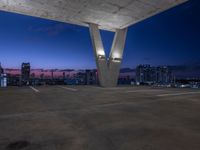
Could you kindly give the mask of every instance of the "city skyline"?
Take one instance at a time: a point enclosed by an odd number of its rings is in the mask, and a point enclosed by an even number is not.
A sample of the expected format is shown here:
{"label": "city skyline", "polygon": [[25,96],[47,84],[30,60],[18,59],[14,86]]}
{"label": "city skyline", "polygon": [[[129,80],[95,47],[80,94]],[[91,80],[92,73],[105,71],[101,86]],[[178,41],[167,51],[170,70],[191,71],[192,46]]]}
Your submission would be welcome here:
{"label": "city skyline", "polygon": [[[175,77],[183,79],[200,79],[200,65],[184,66],[185,65],[179,66],[162,66],[160,65],[156,66],[152,66],[148,64],[141,64],[133,68],[121,68],[120,71],[120,77],[126,76],[125,77],[129,76],[130,77],[135,78],[137,68],[141,66],[150,66],[154,68],[161,68],[166,67],[170,69]],[[52,76],[52,71],[55,78],[58,78],[63,77],[63,73],[72,77],[77,74],[80,73],[82,73],[88,70],[94,70],[96,71],[98,69],[81,69],[77,70],[73,69],[40,69],[42,68],[35,69],[31,69],[30,67],[30,74],[31,78],[33,76],[39,78],[43,75],[47,78],[51,78]],[[19,69],[15,68],[16,69],[10,68],[3,68],[5,73],[10,76],[16,77],[20,75],[21,75],[22,68]]]}
{"label": "city skyline", "polygon": [[[29,62],[32,64],[32,68],[38,68],[51,69],[55,68],[60,69],[92,69],[96,68],[94,56],[90,39],[89,30],[88,28],[38,18],[0,11],[0,19],[4,20],[0,25],[0,61],[4,68],[20,68],[21,62]],[[200,13],[199,2],[196,0],[192,0],[186,3],[169,10],[163,13],[150,18],[134,25],[129,28],[122,67],[128,67],[133,68],[140,64],[163,65],[169,65],[200,64],[200,50],[199,40],[200,28],[199,30],[200,22]],[[102,37],[105,47],[107,56],[109,55],[109,51],[111,46],[114,33],[106,31],[101,31]]]}

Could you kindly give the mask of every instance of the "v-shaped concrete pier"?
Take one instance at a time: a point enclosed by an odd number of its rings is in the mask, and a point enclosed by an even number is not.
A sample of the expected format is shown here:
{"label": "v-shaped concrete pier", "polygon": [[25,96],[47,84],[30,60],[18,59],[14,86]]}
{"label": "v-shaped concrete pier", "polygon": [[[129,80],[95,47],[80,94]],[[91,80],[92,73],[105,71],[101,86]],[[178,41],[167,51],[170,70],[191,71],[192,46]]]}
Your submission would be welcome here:
{"label": "v-shaped concrete pier", "polygon": [[106,57],[104,48],[99,30],[98,25],[94,24],[89,24],[90,31],[93,47],[97,66],[100,85],[104,87],[113,87],[117,85],[118,78],[120,69],[121,62],[122,62],[124,47],[126,39],[127,32],[127,28],[123,29],[120,29],[116,30],[116,31],[112,46],[110,53],[110,55],[108,59]]}

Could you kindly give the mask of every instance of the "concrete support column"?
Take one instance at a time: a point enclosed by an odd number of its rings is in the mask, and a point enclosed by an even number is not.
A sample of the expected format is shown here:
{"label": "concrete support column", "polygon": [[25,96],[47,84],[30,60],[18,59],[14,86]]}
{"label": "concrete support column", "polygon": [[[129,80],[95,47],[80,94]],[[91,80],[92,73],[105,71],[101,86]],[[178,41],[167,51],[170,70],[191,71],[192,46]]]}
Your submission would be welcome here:
{"label": "concrete support column", "polygon": [[112,87],[117,86],[117,84],[120,68],[121,63],[123,56],[124,47],[126,39],[127,29],[128,28],[122,29],[120,29],[116,30],[115,36],[113,42],[112,47],[109,58],[107,60],[105,53],[105,52],[99,30],[98,25],[94,24],[89,24],[90,32],[91,37],[97,66],[98,73],[100,84],[103,87]]}

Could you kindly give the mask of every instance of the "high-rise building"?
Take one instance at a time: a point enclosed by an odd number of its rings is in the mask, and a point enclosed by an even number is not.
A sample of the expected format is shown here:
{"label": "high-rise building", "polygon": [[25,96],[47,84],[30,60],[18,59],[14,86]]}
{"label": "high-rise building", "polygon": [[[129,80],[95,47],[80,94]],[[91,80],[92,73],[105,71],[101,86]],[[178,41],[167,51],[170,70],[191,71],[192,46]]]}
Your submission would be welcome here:
{"label": "high-rise building", "polygon": [[146,83],[151,81],[152,80],[151,77],[152,74],[150,73],[153,72],[153,71],[150,65],[140,65],[136,67],[136,82],[141,83]]}
{"label": "high-rise building", "polygon": [[53,81],[54,77],[54,70],[52,68],[51,73],[51,78]]}
{"label": "high-rise building", "polygon": [[63,72],[63,80],[65,80],[66,74],[67,73]]}
{"label": "high-rise building", "polygon": [[4,73],[4,71],[1,65],[1,62],[0,64],[0,75]]}
{"label": "high-rise building", "polygon": [[166,83],[170,83],[173,79],[172,78],[172,74],[170,69],[166,66],[159,66],[161,67],[157,67],[157,83],[165,84]]}
{"label": "high-rise building", "polygon": [[86,70],[86,85],[93,85],[97,84],[97,71],[95,70]]}
{"label": "high-rise building", "polygon": [[0,65],[0,87],[7,87],[7,76],[5,73],[4,75],[4,71],[1,65],[1,62]]}
{"label": "high-rise building", "polygon": [[172,81],[172,77],[170,69],[166,66],[154,67],[149,66],[151,65],[139,65],[138,67],[137,65],[136,72],[136,82],[142,84],[140,83],[149,84],[156,84],[154,83],[164,84],[171,83]]}
{"label": "high-rise building", "polygon": [[22,83],[27,85],[28,83],[29,85],[30,73],[30,63],[22,63],[21,70],[21,77]]}
{"label": "high-rise building", "polygon": [[0,87],[7,87],[7,75],[5,74],[0,74]]}

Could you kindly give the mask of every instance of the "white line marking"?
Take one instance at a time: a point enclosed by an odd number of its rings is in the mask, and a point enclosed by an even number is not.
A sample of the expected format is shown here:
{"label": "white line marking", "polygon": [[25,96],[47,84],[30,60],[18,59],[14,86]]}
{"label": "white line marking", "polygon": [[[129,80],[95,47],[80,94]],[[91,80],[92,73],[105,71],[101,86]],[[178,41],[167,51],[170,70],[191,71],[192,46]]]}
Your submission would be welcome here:
{"label": "white line marking", "polygon": [[159,97],[174,96],[187,95],[196,94],[200,94],[200,92],[186,92],[184,93],[176,93],[168,94],[164,94],[156,95]]}
{"label": "white line marking", "polygon": [[37,89],[31,86],[29,86],[31,89],[37,93],[41,92]]}
{"label": "white line marking", "polygon": [[157,92],[164,91],[166,90],[153,89],[150,89],[146,90],[137,90],[125,91],[125,93],[131,93],[144,92]]}
{"label": "white line marking", "polygon": [[75,92],[79,90],[78,89],[66,87],[62,86],[57,86],[59,87],[63,89],[64,89]]}

